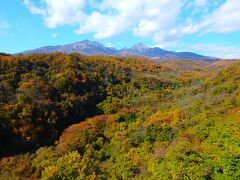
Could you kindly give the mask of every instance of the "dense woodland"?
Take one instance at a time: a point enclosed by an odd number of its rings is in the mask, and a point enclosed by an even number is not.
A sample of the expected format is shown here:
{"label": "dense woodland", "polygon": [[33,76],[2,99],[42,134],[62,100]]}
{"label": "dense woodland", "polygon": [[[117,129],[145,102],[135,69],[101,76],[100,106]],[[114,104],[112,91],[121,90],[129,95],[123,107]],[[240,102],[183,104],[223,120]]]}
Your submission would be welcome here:
{"label": "dense woodland", "polygon": [[240,179],[240,61],[228,67],[204,70],[191,66],[191,60],[188,65],[192,68],[172,68],[139,57],[110,57],[100,56],[88,57],[77,54],[68,54],[54,53],[55,54],[21,55],[17,56],[1,55],[0,57],[0,179],[145,179]]}

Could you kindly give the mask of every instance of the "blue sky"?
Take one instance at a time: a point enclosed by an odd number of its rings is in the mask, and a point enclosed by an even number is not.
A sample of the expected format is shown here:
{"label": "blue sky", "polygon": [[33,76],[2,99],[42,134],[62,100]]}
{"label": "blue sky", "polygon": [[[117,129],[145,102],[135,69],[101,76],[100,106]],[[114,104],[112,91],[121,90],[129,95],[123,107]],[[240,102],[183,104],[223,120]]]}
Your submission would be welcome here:
{"label": "blue sky", "polygon": [[170,50],[181,51],[190,51],[206,55],[224,58],[240,58],[240,0],[116,0],[14,0],[2,0],[0,7],[0,52],[14,53],[43,46],[65,44],[76,42],[87,39],[97,41],[108,46],[112,46],[118,49],[125,47],[129,47],[137,43],[142,42],[149,46],[156,46]]}

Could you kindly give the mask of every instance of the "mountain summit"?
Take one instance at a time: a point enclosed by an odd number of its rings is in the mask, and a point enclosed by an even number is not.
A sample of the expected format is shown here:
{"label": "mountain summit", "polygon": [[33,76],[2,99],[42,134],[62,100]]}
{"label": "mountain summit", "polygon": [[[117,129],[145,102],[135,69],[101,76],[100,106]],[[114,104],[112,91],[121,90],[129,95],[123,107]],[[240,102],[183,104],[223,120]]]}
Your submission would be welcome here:
{"label": "mountain summit", "polygon": [[95,41],[83,40],[85,41],[77,42],[72,44],[53,46],[48,46],[35,49],[26,51],[17,54],[22,54],[43,53],[50,53],[54,52],[71,53],[76,52],[83,55],[102,55],[123,56],[139,56],[153,59],[158,60],[177,60],[181,59],[190,60],[210,60],[208,61],[216,60],[216,58],[204,56],[195,53],[189,52],[179,52],[169,51],[156,47],[147,47],[145,44],[141,43],[135,45],[130,48],[125,48],[118,50],[114,48],[110,47],[107,47],[102,44]]}

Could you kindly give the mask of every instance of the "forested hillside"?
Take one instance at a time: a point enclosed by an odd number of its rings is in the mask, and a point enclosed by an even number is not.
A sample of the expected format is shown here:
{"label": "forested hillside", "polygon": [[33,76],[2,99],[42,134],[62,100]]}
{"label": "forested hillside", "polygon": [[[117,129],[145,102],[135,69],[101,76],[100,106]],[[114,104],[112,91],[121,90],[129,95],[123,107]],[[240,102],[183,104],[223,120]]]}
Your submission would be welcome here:
{"label": "forested hillside", "polygon": [[[178,62],[175,69],[168,64],[162,65],[142,58],[114,57],[99,56],[89,57],[73,54],[48,54],[9,56],[0,56],[0,179],[163,179],[240,179],[240,61],[222,69],[222,65],[211,66],[211,71],[202,71],[204,64],[202,64],[200,70],[195,62]],[[188,63],[188,69],[181,68]]]}

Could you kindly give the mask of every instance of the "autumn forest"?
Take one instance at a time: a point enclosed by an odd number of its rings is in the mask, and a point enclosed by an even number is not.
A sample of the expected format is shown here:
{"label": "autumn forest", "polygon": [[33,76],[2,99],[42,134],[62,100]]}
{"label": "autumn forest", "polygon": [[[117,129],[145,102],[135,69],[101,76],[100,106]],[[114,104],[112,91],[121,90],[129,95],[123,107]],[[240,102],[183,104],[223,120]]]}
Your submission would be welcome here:
{"label": "autumn forest", "polygon": [[0,54],[0,179],[103,179],[198,179],[207,180],[211,179],[234,180],[240,179],[240,61],[218,62],[184,61],[183,60],[159,63],[139,57],[91,56],[84,56],[77,54],[50,53],[50,54],[11,55],[5,54]]}

